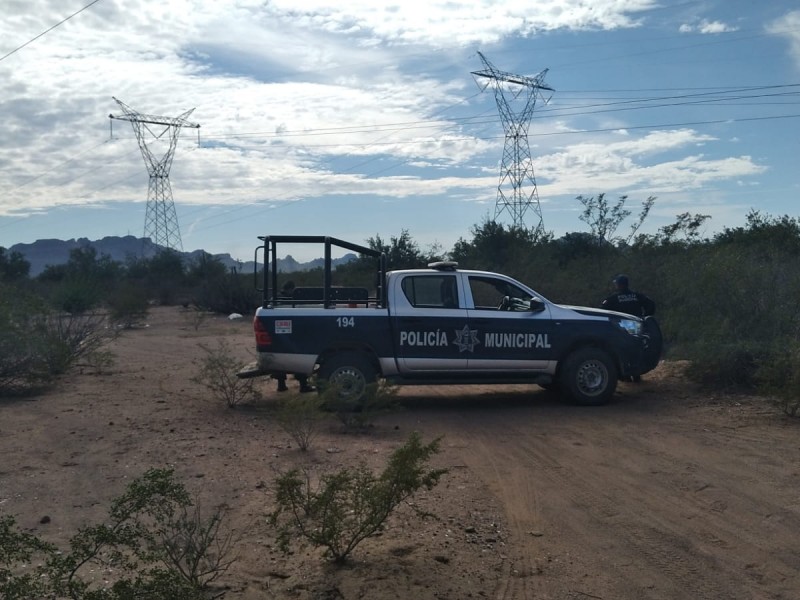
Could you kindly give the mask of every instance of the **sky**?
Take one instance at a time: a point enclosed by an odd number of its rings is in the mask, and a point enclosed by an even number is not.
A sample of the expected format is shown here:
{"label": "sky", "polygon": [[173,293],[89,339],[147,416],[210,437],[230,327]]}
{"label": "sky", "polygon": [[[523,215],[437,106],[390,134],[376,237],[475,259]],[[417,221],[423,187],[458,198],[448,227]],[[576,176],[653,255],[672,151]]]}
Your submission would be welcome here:
{"label": "sky", "polygon": [[[576,196],[628,197],[626,206],[635,214],[649,195],[657,199],[641,232],[654,233],[683,213],[710,215],[704,235],[743,224],[750,209],[775,216],[797,216],[800,181],[800,7],[795,0],[697,0],[557,0],[384,2],[375,0],[0,0],[0,247],[44,239],[143,235],[149,176],[131,122],[108,117],[124,115],[116,97],[137,113],[173,118],[192,110],[182,128],[169,175],[184,251],[199,249],[249,260],[261,234],[329,235],[360,244],[377,235],[386,240],[406,230],[421,247],[450,249],[459,238],[471,239],[472,227],[494,217],[506,138],[492,86],[471,73],[487,69],[481,54],[500,72],[537,78],[554,91],[538,90],[526,137],[536,179],[542,225],[556,236],[587,230]],[[163,128],[153,126],[142,135],[157,162],[168,152]],[[527,89],[505,89],[512,110],[525,100]],[[539,225],[535,211],[527,210],[525,226]],[[506,211],[497,220],[512,224]]]}

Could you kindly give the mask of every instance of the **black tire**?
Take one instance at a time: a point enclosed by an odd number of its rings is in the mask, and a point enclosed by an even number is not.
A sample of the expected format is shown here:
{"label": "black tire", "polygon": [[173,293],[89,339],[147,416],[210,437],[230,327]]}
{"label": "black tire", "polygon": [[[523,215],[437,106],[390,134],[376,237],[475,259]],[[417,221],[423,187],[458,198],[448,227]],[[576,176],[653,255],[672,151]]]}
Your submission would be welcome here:
{"label": "black tire", "polygon": [[568,356],[561,370],[559,378],[560,390],[567,398],[579,405],[602,405],[607,403],[615,392],[618,380],[617,370],[614,362],[607,352],[599,348],[587,347],[576,350]]}
{"label": "black tire", "polygon": [[355,409],[363,401],[367,386],[376,381],[376,370],[365,354],[354,352],[346,352],[332,355],[324,361],[319,370],[319,376],[322,381],[322,392],[333,387],[338,391],[334,403],[338,405],[348,405]]}

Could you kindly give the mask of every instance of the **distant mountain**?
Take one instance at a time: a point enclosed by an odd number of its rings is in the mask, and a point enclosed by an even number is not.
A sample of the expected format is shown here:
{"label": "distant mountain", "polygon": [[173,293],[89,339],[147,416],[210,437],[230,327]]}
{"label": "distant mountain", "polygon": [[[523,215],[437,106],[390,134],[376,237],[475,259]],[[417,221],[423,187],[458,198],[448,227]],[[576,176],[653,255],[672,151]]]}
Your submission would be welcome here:
{"label": "distant mountain", "polygon": [[[19,252],[31,264],[30,275],[34,277],[41,273],[49,265],[60,265],[68,262],[71,250],[88,247],[94,248],[98,256],[106,255],[116,262],[126,262],[129,257],[144,256],[152,256],[161,248],[147,238],[109,236],[99,240],[93,241],[83,238],[66,240],[46,239],[27,244],[23,243],[13,245],[7,250]],[[278,269],[282,272],[304,271],[320,267],[324,264],[324,259],[320,258],[307,262],[299,262],[290,255],[278,260]],[[212,254],[228,268],[235,268],[241,272],[252,272],[255,264],[251,261],[242,262],[232,258],[229,253]],[[187,262],[196,260],[203,254],[203,249],[180,253]],[[348,262],[357,258],[355,254],[350,253],[332,261],[334,266]]]}

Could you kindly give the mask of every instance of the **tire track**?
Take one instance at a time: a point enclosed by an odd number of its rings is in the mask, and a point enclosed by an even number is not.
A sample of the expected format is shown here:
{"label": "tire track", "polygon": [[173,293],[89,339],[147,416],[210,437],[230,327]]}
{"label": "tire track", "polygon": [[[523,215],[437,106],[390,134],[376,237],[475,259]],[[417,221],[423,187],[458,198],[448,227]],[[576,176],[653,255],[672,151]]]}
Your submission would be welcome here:
{"label": "tire track", "polygon": [[[540,597],[569,598],[592,593],[604,598],[749,598],[754,578],[742,569],[726,564],[744,542],[760,570],[773,559],[758,547],[757,533],[752,527],[752,514],[741,519],[727,515],[727,504],[719,498],[733,492],[720,486],[725,472],[683,461],[683,454],[695,452],[694,444],[685,444],[680,431],[670,431],[668,443],[662,443],[645,422],[621,424],[611,419],[593,420],[589,415],[559,410],[551,416],[565,420],[549,426],[536,411],[521,409],[480,415],[463,414],[450,434],[464,437],[465,461],[486,483],[504,504],[515,551],[496,596],[505,600]],[[582,571],[606,573],[582,589],[573,589]],[[753,508],[745,494],[739,493],[736,510],[748,513]],[[581,540],[582,533],[586,543],[576,549],[558,538]],[[773,568],[774,574],[793,571],[789,563]],[[702,481],[711,475],[714,483],[703,487]],[[746,540],[736,538],[744,529]],[[680,449],[670,453],[664,446]],[[791,527],[800,531],[800,523]]]}

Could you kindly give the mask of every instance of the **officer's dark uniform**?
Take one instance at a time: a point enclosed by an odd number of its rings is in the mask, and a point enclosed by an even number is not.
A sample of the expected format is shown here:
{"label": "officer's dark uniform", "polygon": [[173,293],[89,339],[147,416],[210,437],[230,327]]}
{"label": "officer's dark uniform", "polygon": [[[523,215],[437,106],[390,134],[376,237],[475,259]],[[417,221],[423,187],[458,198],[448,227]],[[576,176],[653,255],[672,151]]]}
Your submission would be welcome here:
{"label": "officer's dark uniform", "polygon": [[626,275],[618,275],[613,281],[617,287],[617,291],[606,298],[602,303],[602,308],[641,317],[649,316],[655,314],[655,305],[654,301],[644,294],[630,290],[628,286],[629,281]]}
{"label": "officer's dark uniform", "polygon": [[[644,294],[630,290],[628,277],[624,275],[618,275],[613,280],[617,288],[616,293],[610,295],[601,304],[602,308],[632,315],[643,318],[654,314],[655,310],[655,302]],[[629,379],[634,382],[639,382],[642,378],[636,374]]]}

